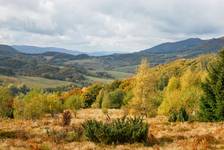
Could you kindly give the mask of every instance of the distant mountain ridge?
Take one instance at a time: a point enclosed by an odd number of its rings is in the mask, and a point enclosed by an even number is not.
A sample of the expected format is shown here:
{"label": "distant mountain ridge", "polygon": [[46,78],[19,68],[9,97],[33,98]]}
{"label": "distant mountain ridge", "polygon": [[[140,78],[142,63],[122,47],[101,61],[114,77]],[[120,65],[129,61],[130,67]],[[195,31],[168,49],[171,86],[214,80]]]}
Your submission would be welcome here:
{"label": "distant mountain ridge", "polygon": [[220,49],[224,48],[224,38],[222,37],[220,38],[215,38],[207,40],[203,40],[198,38],[192,38],[181,41],[164,43],[153,47],[148,49],[143,50],[138,52],[123,54],[110,55],[106,56],[102,56],[100,59],[106,64],[111,61],[115,62],[115,67],[118,66],[136,65],[139,64],[142,58],[147,58],[149,59],[151,64],[155,65],[168,62],[179,58],[189,58],[197,56],[203,54],[211,53],[215,53],[219,51]]}
{"label": "distant mountain ridge", "polygon": [[23,45],[12,45],[12,47],[20,52],[28,54],[39,54],[49,52],[56,52],[69,54],[74,55],[87,54],[91,56],[102,56],[109,55],[114,53],[116,52],[104,51],[99,51],[87,52],[83,52],[75,50],[69,50],[64,48],[52,47],[41,47],[37,46]]}
{"label": "distant mountain ridge", "polygon": [[77,55],[82,54],[82,52],[71,50],[66,49],[62,48],[52,47],[40,47],[36,46],[22,45],[12,45],[12,47],[20,52],[30,54],[39,54],[47,52],[54,52],[65,53],[73,55]]}

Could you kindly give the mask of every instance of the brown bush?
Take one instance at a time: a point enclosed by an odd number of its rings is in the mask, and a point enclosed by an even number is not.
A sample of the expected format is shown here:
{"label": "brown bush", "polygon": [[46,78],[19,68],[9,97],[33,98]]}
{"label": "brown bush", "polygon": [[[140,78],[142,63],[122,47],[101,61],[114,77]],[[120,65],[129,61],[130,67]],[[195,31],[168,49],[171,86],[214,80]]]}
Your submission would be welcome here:
{"label": "brown bush", "polygon": [[63,112],[63,116],[62,125],[65,126],[69,126],[71,122],[72,116],[71,112],[68,110],[67,110]]}

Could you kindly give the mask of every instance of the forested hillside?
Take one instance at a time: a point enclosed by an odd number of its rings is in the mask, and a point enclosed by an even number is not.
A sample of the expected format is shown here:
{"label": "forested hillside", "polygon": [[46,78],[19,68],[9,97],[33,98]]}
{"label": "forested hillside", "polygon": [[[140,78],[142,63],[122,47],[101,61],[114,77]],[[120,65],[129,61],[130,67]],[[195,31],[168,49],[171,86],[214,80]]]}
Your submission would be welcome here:
{"label": "forested hillside", "polygon": [[15,76],[27,76],[42,77],[44,78],[60,80],[73,82],[79,85],[84,85],[88,84],[93,81],[88,81],[86,77],[87,76],[106,78],[113,79],[113,77],[106,73],[95,72],[93,73],[89,71],[82,66],[77,64],[66,64],[67,61],[86,58],[90,57],[87,55],[80,55],[76,56],[64,53],[52,52],[48,52],[40,54],[27,54],[21,53],[17,51],[13,48],[9,46],[5,45],[1,45],[0,48],[0,74],[2,75]]}
{"label": "forested hillside", "polygon": [[214,53],[224,46],[224,39],[222,38],[207,40],[196,39],[189,39],[182,41],[170,43],[166,43],[153,47],[149,49],[138,52],[125,54],[116,54],[98,57],[94,56],[90,56],[86,54],[74,55],[63,53],[48,51],[43,53],[37,54],[27,54],[19,52],[13,48],[9,46],[5,45],[0,45],[0,74],[12,76],[12,75],[33,76],[66,81],[73,82],[79,85],[83,86],[95,81],[109,81],[115,79],[119,79],[131,76],[136,71],[136,67],[140,62],[141,58],[146,58],[150,60],[151,67],[160,64],[164,64],[173,60],[184,58],[192,58],[197,56],[201,54]]}
{"label": "forested hillside", "polygon": [[197,38],[193,38],[191,39],[183,40],[183,41],[164,43],[154,47],[144,50],[138,52],[122,54],[115,54],[106,56],[98,57],[91,57],[80,60],[69,61],[71,62],[69,63],[77,63],[87,68],[97,69],[98,68],[104,68],[108,70],[122,70],[126,72],[132,72],[132,73],[136,71],[136,67],[140,62],[142,58],[146,58],[149,59],[152,66],[156,66],[155,65],[167,63],[174,60],[182,58],[191,58],[204,54],[216,53],[217,52],[222,48],[224,47],[224,38],[211,39],[207,40],[202,40]]}

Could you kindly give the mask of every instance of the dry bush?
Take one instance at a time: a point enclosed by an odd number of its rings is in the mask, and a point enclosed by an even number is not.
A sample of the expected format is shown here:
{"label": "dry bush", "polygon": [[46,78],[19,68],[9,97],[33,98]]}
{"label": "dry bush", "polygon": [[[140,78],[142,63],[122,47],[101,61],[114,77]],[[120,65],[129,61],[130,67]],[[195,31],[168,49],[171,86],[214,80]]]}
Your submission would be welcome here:
{"label": "dry bush", "polygon": [[71,122],[72,116],[71,112],[68,110],[67,110],[63,112],[62,125],[65,126],[69,126]]}

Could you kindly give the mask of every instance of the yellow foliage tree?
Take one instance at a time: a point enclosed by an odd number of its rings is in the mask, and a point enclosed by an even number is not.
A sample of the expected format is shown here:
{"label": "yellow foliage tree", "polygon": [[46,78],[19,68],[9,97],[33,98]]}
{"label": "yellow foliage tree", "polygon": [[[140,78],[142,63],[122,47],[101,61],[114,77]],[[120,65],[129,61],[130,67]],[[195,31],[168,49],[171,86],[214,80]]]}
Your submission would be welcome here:
{"label": "yellow foliage tree", "polygon": [[158,110],[158,114],[167,115],[173,111],[178,111],[181,107],[185,108],[190,115],[194,114],[198,111],[199,107],[198,109],[199,104],[198,103],[201,96],[203,94],[200,86],[201,84],[201,80],[203,80],[206,74],[204,72],[200,71],[194,72],[196,71],[192,71],[189,69],[180,77],[172,77],[169,81],[168,85],[165,90],[163,95],[164,97],[163,101]]}
{"label": "yellow foliage tree", "polygon": [[156,75],[150,71],[150,69],[149,64],[147,59],[143,59],[137,70],[137,74],[136,74],[134,82],[133,95],[134,95],[132,101],[131,99],[130,105],[132,109],[133,112],[138,114],[149,115],[151,116],[154,115],[155,109],[155,105],[154,100],[155,102],[154,96],[155,98],[155,93]]}

